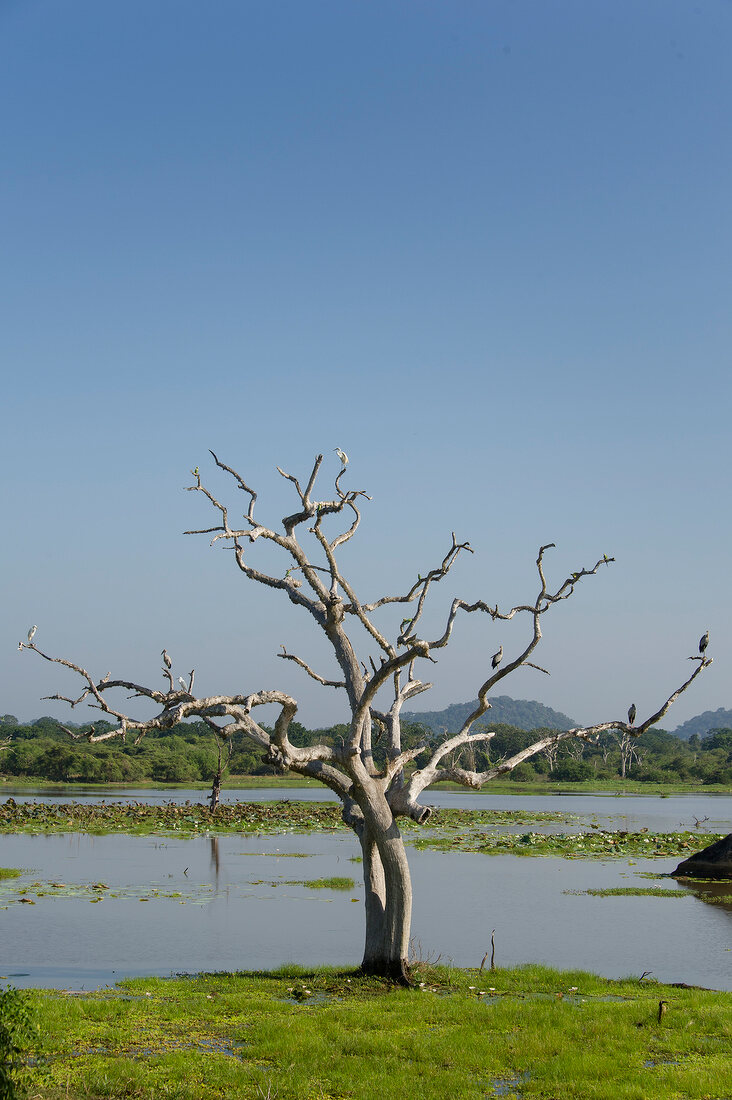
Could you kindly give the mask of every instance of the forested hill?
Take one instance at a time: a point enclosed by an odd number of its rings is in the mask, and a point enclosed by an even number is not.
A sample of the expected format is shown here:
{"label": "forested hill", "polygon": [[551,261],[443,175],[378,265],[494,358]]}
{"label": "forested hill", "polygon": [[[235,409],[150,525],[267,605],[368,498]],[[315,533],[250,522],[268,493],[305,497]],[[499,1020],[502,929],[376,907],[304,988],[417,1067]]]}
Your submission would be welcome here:
{"label": "forested hill", "polygon": [[704,738],[711,730],[732,728],[732,709],[720,708],[714,711],[706,711],[692,718],[676,728],[673,732],[675,736],[684,740],[688,740],[696,734]]}
{"label": "forested hill", "polygon": [[[533,700],[516,700],[506,696],[490,697],[491,709],[482,719],[482,723],[505,724],[525,730],[544,728],[565,730],[573,728],[579,724],[567,716]],[[477,702],[455,703],[440,711],[416,712],[404,712],[403,716],[406,721],[419,722],[436,732],[442,731],[457,732],[470,713],[475,709]]]}

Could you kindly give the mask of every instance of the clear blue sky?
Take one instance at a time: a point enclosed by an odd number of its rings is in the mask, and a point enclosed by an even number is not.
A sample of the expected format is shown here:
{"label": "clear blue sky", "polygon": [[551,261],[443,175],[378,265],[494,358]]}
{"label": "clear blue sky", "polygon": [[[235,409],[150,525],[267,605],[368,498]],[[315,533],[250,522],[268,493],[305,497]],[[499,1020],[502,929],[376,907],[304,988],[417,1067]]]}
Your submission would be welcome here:
{"label": "clear blue sky", "polygon": [[[352,483],[371,492],[360,539],[344,555],[365,599],[402,589],[443,555],[452,529],[475,548],[438,593],[435,624],[455,594],[507,604],[535,595],[534,560],[540,542],[558,543],[549,569],[556,581],[607,552],[618,560],[546,618],[541,660],[553,676],[523,671],[501,684],[501,693],[540,700],[586,723],[623,716],[633,700],[642,718],[682,680],[701,632],[710,628],[715,665],[666,720],[668,728],[707,708],[732,707],[729,563],[731,217],[732,5],[721,0],[416,2],[113,0],[5,0],[0,6],[0,212],[2,239],[0,350],[3,364],[3,596],[0,710],[26,718],[67,711],[38,697],[75,684],[15,647],[31,623],[39,623],[38,644],[93,669],[162,684],[158,660],[163,644],[206,693],[282,687],[302,699],[301,720],[314,726],[343,716],[337,698],[273,656],[283,641],[332,675],[326,648],[276,595],[251,590],[226,555],[180,532],[211,521],[198,498],[180,491],[211,446],[259,489],[259,518],[272,524],[291,507],[275,464],[304,476],[320,450],[336,473],[335,445],[349,452]],[[472,697],[499,642],[509,654],[522,640],[521,628],[462,621],[452,651],[429,670],[437,686],[422,705],[433,708]]]}

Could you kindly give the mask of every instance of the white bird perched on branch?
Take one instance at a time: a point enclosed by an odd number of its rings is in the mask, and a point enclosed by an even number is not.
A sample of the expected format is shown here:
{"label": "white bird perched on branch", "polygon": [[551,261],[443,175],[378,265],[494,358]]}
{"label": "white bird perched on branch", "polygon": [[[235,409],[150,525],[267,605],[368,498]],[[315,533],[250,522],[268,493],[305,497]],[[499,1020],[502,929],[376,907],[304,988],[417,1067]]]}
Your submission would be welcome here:
{"label": "white bird perched on branch", "polygon": [[188,687],[186,683],[182,677],[178,677],[178,681],[181,687],[184,692],[188,692]]}
{"label": "white bird perched on branch", "polygon": [[349,460],[347,455],[339,448],[337,446],[334,450],[344,467],[348,464]]}
{"label": "white bird perched on branch", "polygon": [[[33,638],[37,630],[37,625],[33,625],[29,630],[27,636],[27,642],[28,644],[32,643]],[[708,634],[707,639],[708,641]]]}

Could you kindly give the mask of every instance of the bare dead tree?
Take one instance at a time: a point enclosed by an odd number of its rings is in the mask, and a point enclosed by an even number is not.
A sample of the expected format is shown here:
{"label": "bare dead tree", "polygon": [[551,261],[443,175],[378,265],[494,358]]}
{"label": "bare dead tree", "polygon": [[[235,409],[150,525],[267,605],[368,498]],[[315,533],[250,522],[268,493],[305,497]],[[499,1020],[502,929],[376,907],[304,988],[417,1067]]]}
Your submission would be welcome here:
{"label": "bare dead tree", "polygon": [[551,741],[540,751],[547,761],[549,766],[549,772],[552,773],[556,765],[559,753],[560,744],[555,741]]}
{"label": "bare dead tree", "polygon": [[628,772],[634,763],[639,763],[639,757],[638,748],[635,742],[635,729],[630,727],[616,729],[615,733],[620,753],[620,775],[622,779],[626,778]]}
{"label": "bare dead tree", "polygon": [[565,755],[574,761],[581,762],[583,759],[586,746],[586,742],[582,741],[572,741],[565,743],[564,748]]}
{"label": "bare dead tree", "polygon": [[616,740],[610,731],[605,731],[599,738],[597,744],[602,757],[603,764],[607,765],[610,754],[615,748],[616,744]]}
{"label": "bare dead tree", "polygon": [[232,731],[227,727],[220,727],[210,718],[204,715],[204,720],[212,731],[217,749],[217,766],[212,779],[212,787],[210,797],[210,809],[212,813],[218,808],[223,775],[231,758],[233,746]]}
{"label": "bare dead tree", "polygon": [[[678,696],[711,664],[711,658],[701,654],[692,673],[647,720],[632,727],[616,720],[542,735],[534,744],[481,771],[459,764],[458,752],[489,743],[495,732],[475,725],[490,710],[489,693],[521,666],[548,671],[530,660],[541,640],[544,615],[574,594],[577,584],[614,560],[605,555],[589,568],[581,568],[552,588],[545,577],[544,557],[553,544],[541,546],[536,561],[539,588],[533,600],[503,610],[497,604],[453,598],[441,632],[428,638],[422,624],[426,605],[462,553],[473,553],[469,544],[453,538],[440,564],[417,576],[405,591],[364,602],[340,567],[338,553],[358,531],[365,491],[341,488],[348,460],[343,455],[331,498],[315,499],[314,493],[324,456],[318,455],[305,485],[278,467],[279,473],[293,486],[298,508],[274,530],[255,519],[256,493],[237,472],[212,453],[215,464],[247,499],[243,528],[231,524],[228,507],[203,483],[196,467],[190,491],[203,495],[217,515],[215,525],[186,533],[211,535],[211,543],[227,546],[244,578],[274,590],[310,616],[329,643],[338,671],[335,677],[323,675],[302,658],[283,649],[278,657],[292,662],[319,685],[345,693],[351,717],[346,738],[338,745],[297,746],[288,733],[298,708],[295,699],[277,689],[230,695],[195,696],[192,683],[176,685],[165,662],[166,691],[122,679],[96,680],[84,666],[40,650],[31,635],[20,646],[79,675],[83,688],[77,697],[53,695],[74,707],[84,702],[116,720],[112,730],[87,735],[91,742],[144,735],[149,730],[166,730],[187,717],[227,723],[224,738],[240,733],[259,746],[270,764],[321,781],[341,799],[343,822],[353,829],[361,845],[365,885],[366,930],[363,971],[408,982],[408,952],[412,903],[410,873],[398,822],[403,815],[422,825],[432,812],[419,798],[430,785],[451,780],[474,790],[539,753],[548,753],[570,740],[592,741],[605,731],[618,729],[633,739],[660,720]],[[528,635],[513,653],[486,648],[487,677],[478,689],[476,705],[457,733],[427,739],[415,747],[403,749],[400,717],[403,705],[433,686],[416,673],[450,642],[459,615],[482,614],[494,624],[525,618]],[[135,720],[110,701],[119,690],[148,701],[156,713],[144,720]],[[256,560],[262,544],[270,544],[284,556],[286,568],[266,571]],[[401,605],[405,614],[396,637],[381,626],[381,610]],[[256,708],[273,703],[279,711],[271,734],[255,719]],[[376,735],[386,747],[385,761],[380,767],[374,760],[373,745]],[[356,635],[364,636],[377,657],[357,651]]]}
{"label": "bare dead tree", "polygon": [[638,768],[642,768],[647,760],[648,759],[650,750],[647,748],[640,748],[636,745],[635,762]]}

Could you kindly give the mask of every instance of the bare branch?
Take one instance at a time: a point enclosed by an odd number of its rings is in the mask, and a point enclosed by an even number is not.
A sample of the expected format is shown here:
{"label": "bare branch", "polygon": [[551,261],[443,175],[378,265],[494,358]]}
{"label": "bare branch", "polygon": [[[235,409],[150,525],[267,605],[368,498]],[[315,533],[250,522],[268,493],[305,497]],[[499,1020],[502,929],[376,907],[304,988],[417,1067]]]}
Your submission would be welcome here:
{"label": "bare branch", "polygon": [[86,669],[64,658],[51,656],[40,650],[35,644],[31,643],[23,647],[35,652],[46,661],[62,665],[77,673],[87,685],[78,698],[74,699],[56,695],[45,697],[65,701],[74,707],[91,696],[95,701],[93,705],[121,720],[126,716],[112,708],[103,697],[104,692],[115,687],[125,687],[140,696],[146,696],[160,705],[164,705],[167,698],[167,694],[150,689],[125,681],[112,681],[105,677],[97,684]]}
{"label": "bare branch", "polygon": [[123,721],[118,728],[107,731],[98,734],[93,724],[87,732],[76,733],[69,728],[59,723],[59,727],[70,736],[73,740],[86,740],[90,743],[99,743],[119,737],[124,741],[130,728],[138,728],[135,724],[130,721]]}
{"label": "bare branch", "polygon": [[424,576],[420,573],[407,593],[397,596],[385,596],[374,602],[363,605],[363,611],[370,613],[385,605],[404,603],[411,603],[420,595],[420,604],[417,611],[408,622],[414,623],[421,613],[425,597],[431,583],[440,581],[449,572],[460,553],[464,550],[472,555],[473,551],[469,543],[458,543],[453,531],[452,536],[452,544],[439,567],[432,569]]}
{"label": "bare branch", "polygon": [[[279,691],[265,691],[247,695],[213,696],[197,699],[185,684],[184,690],[161,693],[127,681],[106,678],[97,684],[83,667],[65,659],[50,657],[32,644],[23,646],[36,652],[47,661],[63,665],[81,676],[87,687],[77,700],[58,695],[52,697],[75,705],[84,699],[92,699],[91,705],[117,718],[120,726],[111,730],[97,733],[93,725],[88,732],[76,733],[67,727],[62,727],[73,739],[83,738],[93,743],[124,737],[128,731],[136,731],[139,741],[149,730],[166,730],[187,718],[202,718],[211,728],[215,725],[211,720],[215,717],[231,717],[234,721],[223,732],[218,726],[219,736],[230,737],[239,729],[270,753],[273,762],[285,768],[296,767],[302,769],[315,762],[337,761],[339,755],[328,745],[317,745],[301,748],[293,745],[286,734],[298,706],[292,698]],[[135,696],[148,698],[162,707],[161,712],[149,719],[138,721],[110,706],[102,693],[115,688],[133,689]],[[251,717],[252,708],[274,703],[281,708],[272,737]],[[336,783],[331,775],[330,786]],[[192,672],[189,683],[192,689]]]}
{"label": "bare branch", "polygon": [[703,656],[698,666],[687,680],[677,689],[673,692],[662,706],[652,716],[639,726],[635,727],[637,734],[644,732],[663,718],[669,709],[676,700],[693,682],[701,673],[713,663],[713,658],[709,657]]}
{"label": "bare branch", "polygon": [[354,512],[354,519],[350,527],[331,542],[331,549],[334,551],[352,538],[359,526],[361,521],[361,514],[355,503],[355,497],[358,495],[364,495],[369,501],[371,498],[361,491],[352,493],[353,499],[348,498],[344,498],[344,503]]}
{"label": "bare branch", "polygon": [[209,452],[212,456],[217,466],[232,476],[238,484],[240,489],[250,496],[250,503],[246,515],[250,523],[254,524],[254,507],[257,497],[257,493],[247,485],[241,476],[232,468],[219,460],[216,454],[211,449]]}
{"label": "bare branch", "polygon": [[306,671],[309,676],[323,685],[335,688],[345,688],[345,681],[334,681],[325,679],[313,671],[307,663],[297,656],[287,652],[284,643],[281,647],[283,652],[276,654],[279,658],[293,661]]}
{"label": "bare branch", "polygon": [[316,512],[317,506],[312,503],[310,496],[321,464],[323,460],[323,455],[317,455],[305,492],[301,490],[298,480],[292,475],[285,473],[279,466],[277,469],[281,476],[293,483],[302,502],[302,511],[283,518],[282,523],[288,536],[292,535],[295,527],[312,517]]}

